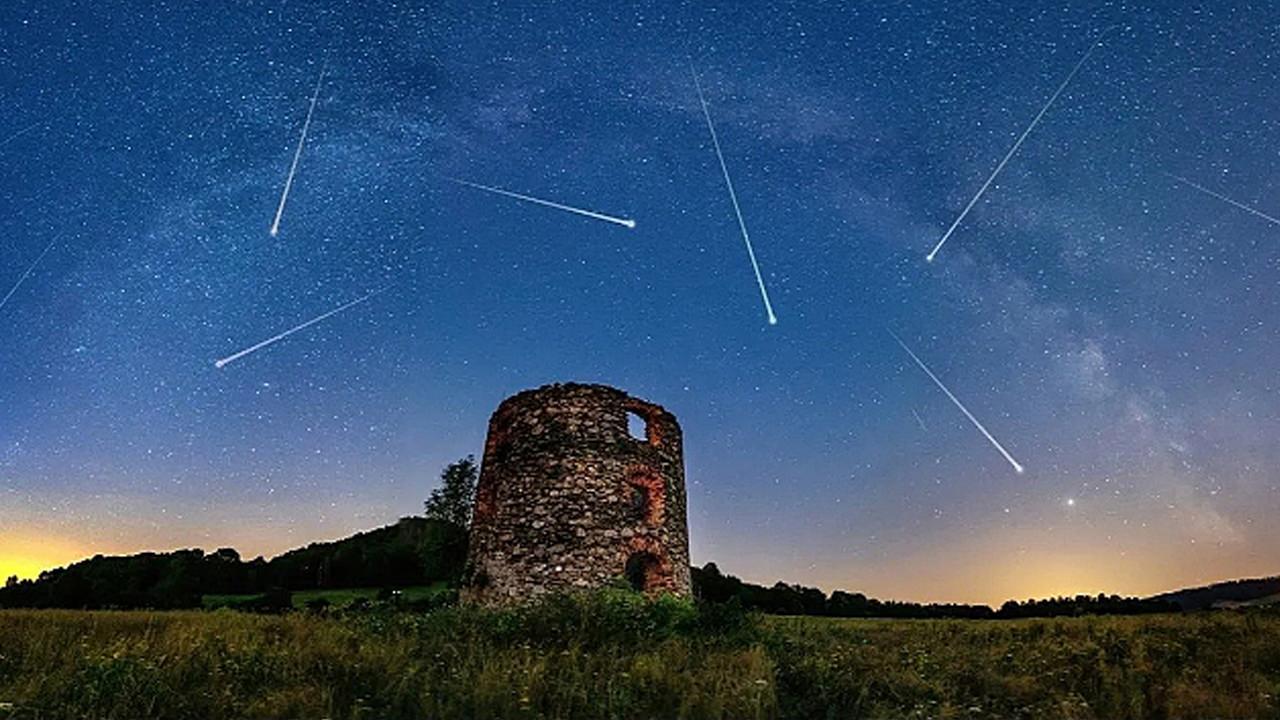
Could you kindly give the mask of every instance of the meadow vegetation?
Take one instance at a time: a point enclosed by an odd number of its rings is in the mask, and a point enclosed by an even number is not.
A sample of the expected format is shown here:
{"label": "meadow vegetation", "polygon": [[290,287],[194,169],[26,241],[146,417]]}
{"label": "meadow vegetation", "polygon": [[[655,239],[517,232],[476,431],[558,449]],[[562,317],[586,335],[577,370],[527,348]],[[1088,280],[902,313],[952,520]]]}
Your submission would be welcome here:
{"label": "meadow vegetation", "polygon": [[[353,603],[387,601],[387,594],[393,594],[395,601],[407,605],[415,605],[424,601],[430,601],[444,594],[456,594],[442,581],[430,585],[412,586],[393,590],[386,588],[354,588],[307,590],[288,593],[288,606],[299,610],[330,607],[336,609],[350,607]],[[253,606],[268,599],[268,593],[250,594],[204,594],[201,599],[201,607],[207,610],[224,608],[239,609]]]}
{"label": "meadow vegetation", "polygon": [[373,610],[257,614],[229,611],[146,611],[0,610],[0,718],[638,718],[1127,718],[1280,717],[1280,615],[1267,611],[1012,620],[880,620],[758,616],[744,613],[734,604],[700,606],[670,598],[648,600],[626,591],[610,590],[589,595],[555,598],[516,611],[447,606],[423,613]]}

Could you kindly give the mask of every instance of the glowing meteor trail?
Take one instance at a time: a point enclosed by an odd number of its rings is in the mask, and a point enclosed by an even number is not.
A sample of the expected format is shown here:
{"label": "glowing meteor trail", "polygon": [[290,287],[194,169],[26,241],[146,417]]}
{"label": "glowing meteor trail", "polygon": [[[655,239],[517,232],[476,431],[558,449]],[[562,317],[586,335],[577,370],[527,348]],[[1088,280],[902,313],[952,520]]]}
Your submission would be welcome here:
{"label": "glowing meteor trail", "polygon": [[893,332],[888,332],[915,362],[933,381],[1012,466],[1016,473],[1022,474],[1025,468],[1014,459],[1005,449],[950,391],[941,381],[909,347]]}
{"label": "glowing meteor trail", "polygon": [[911,408],[911,412],[918,424],[922,431],[928,432],[928,429],[925,424],[923,420],[917,411],[913,408]]}
{"label": "glowing meteor trail", "polygon": [[2,309],[18,289],[33,271],[57,241],[56,236],[46,247],[34,261],[19,278],[15,284],[4,297],[0,302],[0,309]]}
{"label": "glowing meteor trail", "polygon": [[1024,142],[1056,100],[1095,50],[1100,45],[1110,31],[1108,28],[1089,48],[1019,137],[988,178],[962,211],[926,258],[927,262],[932,262],[942,247]]}
{"label": "glowing meteor trail", "polygon": [[322,68],[310,102],[309,107],[299,139],[286,180],[275,216],[270,231],[271,236],[277,236],[282,216],[299,162],[324,78],[327,69]]}
{"label": "glowing meteor trail", "polygon": [[34,123],[12,134],[0,142],[0,147],[3,147],[19,137],[40,126],[40,123]]}
{"label": "glowing meteor trail", "polygon": [[349,308],[364,302],[384,290],[377,290],[328,312],[234,354],[215,361],[214,366],[220,369],[226,365],[254,352],[286,338],[291,335]]}
{"label": "glowing meteor trail", "polygon": [[1187,185],[1201,192],[1230,204],[1240,209],[1262,218],[1271,223],[1276,225],[1280,225],[1280,220],[1274,217],[1200,185],[1186,178],[1168,173],[1163,173],[1167,176],[1179,182]]}
{"label": "glowing meteor trail", "polygon": [[778,322],[773,310],[757,261],[748,232],[724,158],[704,94],[695,68],[691,64],[690,68],[702,109],[735,213],[766,311],[768,323],[775,326]]}
{"label": "glowing meteor trail", "polygon": [[632,219],[622,218],[525,195],[499,188],[452,177],[445,177],[450,181],[462,185],[528,202],[566,211],[588,217],[620,225],[633,230],[636,226],[636,221]]}
{"label": "glowing meteor trail", "polygon": [[533,197],[495,187],[480,184],[456,178],[448,177],[447,179],[458,184],[524,201],[570,212],[596,219],[617,224],[632,229],[636,227],[636,222],[631,219],[616,217],[596,212]]}

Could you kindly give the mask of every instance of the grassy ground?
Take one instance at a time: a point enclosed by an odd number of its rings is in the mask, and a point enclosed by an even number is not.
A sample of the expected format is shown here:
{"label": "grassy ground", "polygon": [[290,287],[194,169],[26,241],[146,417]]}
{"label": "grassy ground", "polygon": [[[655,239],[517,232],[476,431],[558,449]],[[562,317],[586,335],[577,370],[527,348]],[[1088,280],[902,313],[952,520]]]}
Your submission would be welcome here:
{"label": "grassy ground", "polygon": [[38,717],[151,718],[411,718],[993,718],[1280,718],[1280,615],[1265,611],[1174,616],[1004,621],[899,621],[750,618],[721,610],[709,613],[672,600],[649,603],[619,592],[586,598],[559,599],[515,613],[453,608],[422,614],[292,614],[273,616],[222,611],[169,613],[38,611],[0,611],[0,718]]}
{"label": "grassy ground", "polygon": [[[357,600],[374,600],[380,592],[380,588],[346,588],[342,589],[300,591],[292,593],[291,601],[295,608],[304,609],[310,601],[322,599],[328,601],[334,608],[342,608]],[[202,597],[201,604],[205,609],[214,609],[234,606],[259,599],[263,595],[238,595],[234,594],[226,595],[209,594]],[[446,589],[445,583],[441,582],[427,586],[415,586],[402,589],[400,598],[407,603],[430,598]]]}

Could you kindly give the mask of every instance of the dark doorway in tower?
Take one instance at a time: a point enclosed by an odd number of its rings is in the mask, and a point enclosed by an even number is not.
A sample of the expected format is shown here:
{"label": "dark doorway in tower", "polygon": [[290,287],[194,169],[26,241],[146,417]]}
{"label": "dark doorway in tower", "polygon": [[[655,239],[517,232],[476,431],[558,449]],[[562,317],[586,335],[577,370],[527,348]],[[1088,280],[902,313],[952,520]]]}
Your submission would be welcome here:
{"label": "dark doorway in tower", "polygon": [[641,551],[633,553],[628,557],[625,567],[625,576],[631,587],[637,591],[647,591],[657,587],[661,579],[660,574],[660,562],[656,556],[649,552]]}

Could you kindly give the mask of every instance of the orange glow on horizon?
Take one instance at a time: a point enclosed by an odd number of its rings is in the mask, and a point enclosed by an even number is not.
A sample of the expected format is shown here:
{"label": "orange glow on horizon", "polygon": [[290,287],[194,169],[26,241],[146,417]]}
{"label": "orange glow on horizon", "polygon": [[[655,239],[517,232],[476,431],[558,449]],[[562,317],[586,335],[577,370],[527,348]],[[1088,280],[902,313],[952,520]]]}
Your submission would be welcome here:
{"label": "orange glow on horizon", "polygon": [[[807,566],[763,540],[760,547],[709,548],[694,554],[695,565],[715,561],[722,571],[767,587],[778,581],[816,587],[828,593],[839,589],[881,599],[925,603],[981,603],[997,608],[1007,600],[1100,594],[1140,597],[1228,580],[1275,575],[1275,562],[1267,553],[1240,553],[1238,546],[1191,542],[1162,533],[1152,537],[1117,532],[1112,538],[1094,527],[1071,527],[1048,530],[1028,524],[993,528],[941,542],[904,547],[891,557],[863,561],[847,558]],[[127,555],[146,551],[165,552],[186,548],[202,548],[206,553],[225,546],[237,549],[246,561],[260,554],[268,558],[311,542],[341,540],[360,528],[310,525],[286,529],[251,522],[238,526],[213,518],[207,527],[180,522],[127,534],[84,525],[74,528],[82,537],[42,525],[0,527],[0,586],[10,576],[33,580],[41,571],[62,567],[98,555]]]}
{"label": "orange glow on horizon", "polygon": [[994,527],[939,543],[919,543],[884,558],[866,560],[853,556],[826,558],[806,567],[798,564],[793,554],[780,552],[763,541],[759,547],[734,548],[748,560],[735,562],[728,551],[715,547],[695,554],[695,564],[715,561],[722,571],[768,587],[778,580],[834,591],[859,592],[882,600],[982,604],[997,608],[1006,601],[1099,594],[1141,597],[1225,581],[1276,575],[1275,561],[1265,553],[1241,553],[1239,544],[1199,542],[1166,531],[1147,534],[1133,529],[1090,526],[1044,528],[1029,524]]}
{"label": "orange glow on horizon", "polygon": [[94,555],[101,551],[88,548],[78,543],[60,537],[36,537],[0,532],[0,583],[15,575],[21,579],[34,579],[43,571],[67,565]]}

